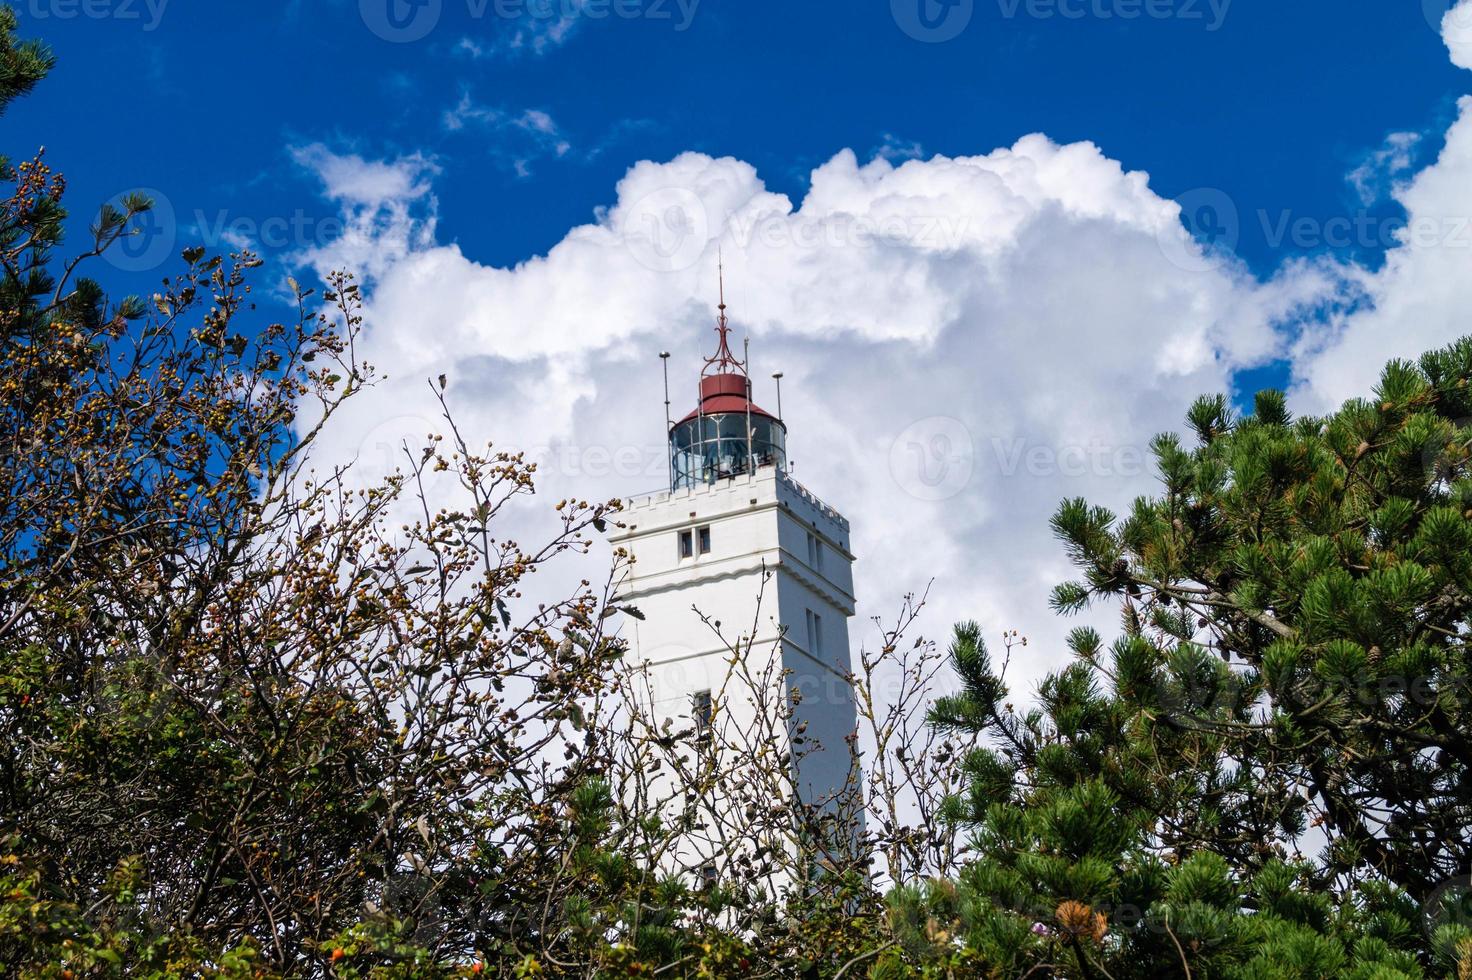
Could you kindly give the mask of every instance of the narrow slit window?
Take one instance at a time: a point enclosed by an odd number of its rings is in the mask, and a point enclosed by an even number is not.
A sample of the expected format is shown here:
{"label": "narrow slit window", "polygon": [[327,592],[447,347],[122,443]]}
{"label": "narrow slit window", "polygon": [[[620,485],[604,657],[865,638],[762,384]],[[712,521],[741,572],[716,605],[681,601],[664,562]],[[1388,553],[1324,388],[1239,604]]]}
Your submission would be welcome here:
{"label": "narrow slit window", "polygon": [[711,553],[711,528],[708,526],[704,526],[697,529],[698,548],[699,554],[704,555]]}
{"label": "narrow slit window", "polygon": [[706,735],[710,732],[714,718],[714,708],[712,692],[707,690],[698,692],[692,695],[692,717],[695,733],[698,737]]}
{"label": "narrow slit window", "polygon": [[686,559],[694,557],[694,545],[692,531],[680,531],[678,536],[679,540],[678,546],[680,559]]}

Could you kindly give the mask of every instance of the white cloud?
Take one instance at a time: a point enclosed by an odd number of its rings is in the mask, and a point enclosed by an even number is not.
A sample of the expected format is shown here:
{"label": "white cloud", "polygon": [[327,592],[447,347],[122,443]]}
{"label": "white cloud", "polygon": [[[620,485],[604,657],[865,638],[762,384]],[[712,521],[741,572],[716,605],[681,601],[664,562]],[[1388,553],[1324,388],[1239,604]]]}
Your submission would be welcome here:
{"label": "white cloud", "polygon": [[[389,467],[395,444],[440,428],[426,379],[447,373],[451,403],[465,432],[541,459],[542,500],[610,497],[655,489],[666,479],[658,351],[671,349],[676,412],[691,406],[699,357],[711,348],[716,254],[724,251],[728,299],[739,331],[751,334],[758,401],[772,407],[771,371],[785,371],[783,398],[797,478],[852,519],[860,609],[855,642],[870,635],[863,618],[893,612],[901,594],[935,581],[925,632],[942,637],[957,618],[978,617],[993,636],[1013,626],[1034,637],[1012,674],[1021,689],[1066,659],[1060,639],[1070,625],[1046,608],[1048,589],[1072,573],[1046,524],[1061,497],[1080,496],[1120,509],[1157,486],[1146,448],[1155,432],[1176,428],[1195,395],[1228,389],[1236,369],[1291,355],[1298,410],[1322,410],[1367,389],[1386,356],[1411,356],[1469,331],[1472,249],[1455,245],[1472,210],[1472,98],[1466,99],[1435,163],[1391,189],[1410,217],[1405,239],[1377,270],[1323,260],[1290,262],[1264,282],[1231,257],[1205,253],[1183,228],[1179,207],[1090,143],[1059,145],[1038,134],[983,156],[862,162],[845,150],[817,169],[800,203],[768,190],[751,164],[692,153],[631,167],[593,222],[572,229],[548,252],[507,268],[484,265],[434,237],[435,202],[419,158],[376,165],[315,150],[300,155],[344,206],[350,231],[341,242],[305,257],[320,270],[369,267],[372,277],[363,354],[391,375],[331,427],[323,456],[363,458],[369,474]],[[519,511],[517,537],[535,541],[538,508]]]}
{"label": "white cloud", "polygon": [[391,162],[368,161],[354,154],[340,155],[319,143],[292,149],[293,160],[320,178],[323,197],[339,205],[344,221],[343,234],[329,245],[339,268],[350,271],[369,283],[397,268],[411,255],[434,246],[437,202],[429,182],[440,170],[434,161],[417,153]]}
{"label": "white cloud", "polygon": [[456,106],[445,111],[442,118],[444,128],[451,132],[459,132],[472,123],[500,124],[506,116],[502,110],[476,103],[468,93],[463,93]]}
{"label": "white cloud", "polygon": [[1398,177],[1413,166],[1415,151],[1422,141],[1422,134],[1411,132],[1397,132],[1389,135],[1382,146],[1368,155],[1348,176],[1348,180],[1355,188],[1362,203],[1368,206],[1380,200]]}
{"label": "white cloud", "polygon": [[463,37],[456,46],[456,52],[476,60],[499,58],[508,59],[524,55],[541,56],[567,43],[581,26],[584,3],[580,0],[564,0],[559,4],[530,4],[520,17],[511,19],[491,17],[484,20],[493,26],[494,34],[487,38]]}
{"label": "white cloud", "polygon": [[[771,371],[781,369],[796,477],[853,520],[862,617],[889,613],[904,592],[936,580],[928,631],[942,635],[957,618],[979,616],[993,632],[1014,626],[1035,636],[1022,675],[1032,678],[1061,661],[1061,623],[1046,608],[1047,591],[1069,571],[1046,523],[1061,497],[1081,495],[1121,508],[1156,485],[1145,446],[1156,431],[1176,427],[1194,395],[1227,388],[1233,370],[1279,353],[1278,321],[1321,296],[1326,280],[1318,268],[1298,265],[1264,285],[1237,264],[1205,261],[1179,221],[1179,207],[1151,192],[1146,174],[1127,171],[1089,143],[1061,146],[1034,135],[986,156],[863,163],[846,150],[817,169],[801,204],[768,190],[749,163],[688,153],[666,163],[640,162],[619,183],[611,206],[549,250],[512,268],[489,267],[400,225],[386,224],[391,260],[370,291],[365,356],[392,374],[382,389],[361,398],[333,431],[332,453],[377,458],[400,438],[436,428],[427,379],[445,372],[464,429],[541,456],[546,496],[596,498],[655,489],[665,479],[657,351],[673,350],[676,411],[690,407],[699,358],[711,345],[717,249],[724,250],[728,297],[738,328],[752,336],[758,401],[772,405]],[[319,271],[351,263],[361,253],[352,246],[313,254]]]}
{"label": "white cloud", "polygon": [[461,132],[472,126],[489,132],[493,139],[491,156],[510,167],[521,176],[529,176],[534,160],[547,156],[564,157],[571,151],[572,145],[550,114],[540,109],[528,109],[517,112],[477,103],[467,91],[455,106],[444,113],[442,119],[444,128],[449,132]]}
{"label": "white cloud", "polygon": [[[1391,191],[1406,213],[1406,223],[1381,269],[1347,268],[1343,272],[1356,291],[1359,303],[1315,329],[1306,330],[1295,349],[1293,402],[1302,411],[1321,412],[1336,408],[1344,399],[1368,393],[1389,358],[1411,358],[1472,332],[1472,180],[1472,96],[1458,101],[1459,115],[1445,135],[1445,143],[1437,161]],[[1464,0],[1442,19],[1443,34],[1455,64],[1472,69],[1472,0]]]}
{"label": "white cloud", "polygon": [[870,155],[884,158],[892,162],[920,158],[925,155],[922,145],[917,141],[909,140],[891,133],[885,133],[880,145]]}
{"label": "white cloud", "polygon": [[1472,69],[1472,0],[1462,0],[1457,5],[1448,10],[1442,21],[1442,34],[1450,52],[1453,63],[1463,68]]}
{"label": "white cloud", "polygon": [[439,172],[438,166],[431,160],[419,154],[401,158],[394,162],[370,161],[353,154],[339,155],[320,143],[292,148],[291,155],[297,164],[319,176],[330,199],[356,204],[408,203],[419,199],[430,193],[430,179]]}

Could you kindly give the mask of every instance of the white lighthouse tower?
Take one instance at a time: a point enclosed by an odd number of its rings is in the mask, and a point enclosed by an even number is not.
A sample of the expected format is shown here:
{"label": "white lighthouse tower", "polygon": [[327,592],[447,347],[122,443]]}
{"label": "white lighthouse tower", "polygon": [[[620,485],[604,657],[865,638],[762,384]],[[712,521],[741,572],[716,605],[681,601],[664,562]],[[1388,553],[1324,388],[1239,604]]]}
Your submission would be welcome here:
{"label": "white lighthouse tower", "polygon": [[[760,766],[759,754],[773,750],[743,735],[777,726],[776,764],[785,768],[791,790],[806,807],[831,811],[852,826],[854,807],[852,735],[856,717],[850,670],[848,623],[855,610],[849,525],[843,516],[797,483],[787,471],[785,421],[754,404],[747,362],[733,356],[722,289],[716,353],[704,362],[695,408],[669,427],[670,489],[626,501],[622,527],[613,540],[634,558],[619,591],[620,601],[639,608],[643,619],[631,620],[629,659],[645,673],[656,727],[695,745],[713,731],[727,758],[708,763],[715,767]],[[714,873],[712,862],[738,842],[740,820],[721,828],[723,806],[753,806],[750,801],[705,801],[705,834],[693,833],[679,851],[678,867]]]}

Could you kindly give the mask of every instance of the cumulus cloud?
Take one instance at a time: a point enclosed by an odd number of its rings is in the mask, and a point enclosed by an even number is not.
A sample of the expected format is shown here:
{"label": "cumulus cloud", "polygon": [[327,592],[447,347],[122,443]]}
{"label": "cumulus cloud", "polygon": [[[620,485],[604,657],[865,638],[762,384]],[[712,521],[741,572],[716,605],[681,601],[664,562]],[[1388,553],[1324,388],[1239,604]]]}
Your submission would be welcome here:
{"label": "cumulus cloud", "polygon": [[[1466,333],[1471,306],[1472,98],[1465,99],[1436,162],[1390,188],[1409,216],[1405,231],[1380,268],[1306,260],[1288,263],[1266,280],[1188,235],[1178,206],[1091,143],[1060,145],[1039,134],[981,156],[910,159],[880,152],[865,162],[846,149],[816,169],[801,201],[770,190],[750,163],[694,153],[633,165],[589,223],[573,228],[550,250],[507,268],[486,265],[436,237],[432,163],[416,157],[378,163],[310,147],[297,154],[344,210],[345,236],[302,257],[320,272],[345,266],[369,274],[367,332],[359,349],[390,376],[334,422],[320,454],[359,460],[366,479],[394,467],[399,445],[443,429],[427,380],[445,373],[458,424],[474,438],[525,451],[541,463],[541,501],[516,513],[518,538],[535,541],[538,516],[557,498],[597,499],[658,489],[667,479],[658,352],[670,350],[676,412],[693,406],[699,358],[712,348],[717,255],[724,254],[728,302],[738,331],[750,337],[758,402],[775,408],[770,373],[780,369],[795,477],[852,519],[862,641],[867,617],[891,614],[904,592],[933,585],[925,632],[939,637],[959,618],[978,617],[993,635],[1015,626],[1034,638],[1012,676],[1021,690],[1066,659],[1060,639],[1070,624],[1047,609],[1047,590],[1071,573],[1046,523],[1061,498],[1080,495],[1122,511],[1134,496],[1158,489],[1147,446],[1155,432],[1181,429],[1184,410],[1198,393],[1229,390],[1237,370],[1289,356],[1297,409],[1322,412],[1367,389],[1387,356],[1410,356]],[[1404,171],[1392,147],[1380,169]]]}
{"label": "cumulus cloud", "polygon": [[[1381,268],[1373,270],[1347,266],[1343,271],[1356,291],[1358,302],[1316,328],[1305,330],[1294,351],[1294,403],[1302,411],[1321,412],[1335,408],[1346,398],[1366,393],[1376,380],[1380,369],[1389,358],[1410,358],[1472,332],[1472,168],[1472,96],[1458,102],[1458,115],[1445,136],[1445,143],[1437,161],[1392,189],[1392,196],[1405,210],[1405,224]],[[1472,0],[1464,0],[1442,20],[1443,35],[1457,65],[1472,69]]]}
{"label": "cumulus cloud", "polygon": [[[676,411],[692,406],[699,358],[712,346],[717,253],[724,253],[728,299],[737,328],[750,336],[759,403],[773,404],[770,372],[785,371],[783,398],[797,478],[852,519],[862,617],[889,614],[903,594],[935,580],[928,631],[941,635],[957,618],[980,617],[994,632],[1012,626],[1034,635],[1023,683],[1061,661],[1062,624],[1046,608],[1048,588],[1069,574],[1046,520],[1063,496],[1082,495],[1119,507],[1156,485],[1146,446],[1153,433],[1176,428],[1195,394],[1228,389],[1233,372],[1281,353],[1279,326],[1322,298],[1329,281],[1316,266],[1295,266],[1264,284],[1233,260],[1207,256],[1183,228],[1179,207],[1090,143],[1059,145],[1038,134],[984,156],[864,162],[845,150],[815,170],[800,203],[770,191],[746,162],[694,154],[634,166],[614,190],[612,204],[548,251],[508,269],[483,265],[416,227],[356,208],[349,225],[364,234],[380,229],[393,260],[375,271],[363,354],[392,375],[382,388],[358,401],[332,432],[327,452],[387,467],[397,442],[438,428],[426,379],[445,373],[461,427],[539,458],[546,495],[597,498],[655,490],[665,479],[658,351],[671,350]],[[361,254],[351,241],[308,256],[321,272]],[[333,174],[351,186],[355,168],[319,158],[317,168],[333,194]]]}
{"label": "cumulus cloud", "polygon": [[1442,34],[1450,52],[1453,63],[1462,68],[1472,69],[1472,0],[1462,0],[1447,11],[1442,20]]}
{"label": "cumulus cloud", "polygon": [[1398,233],[1399,244],[1388,252],[1384,265],[1376,271],[1347,268],[1361,301],[1352,309],[1330,319],[1322,329],[1306,330],[1294,353],[1295,403],[1303,411],[1321,412],[1337,407],[1344,399],[1369,391],[1385,361],[1393,357],[1411,358],[1472,331],[1472,145],[1472,97],[1459,102],[1459,117],[1447,134],[1446,143],[1437,161],[1393,194],[1406,211],[1406,224]]}

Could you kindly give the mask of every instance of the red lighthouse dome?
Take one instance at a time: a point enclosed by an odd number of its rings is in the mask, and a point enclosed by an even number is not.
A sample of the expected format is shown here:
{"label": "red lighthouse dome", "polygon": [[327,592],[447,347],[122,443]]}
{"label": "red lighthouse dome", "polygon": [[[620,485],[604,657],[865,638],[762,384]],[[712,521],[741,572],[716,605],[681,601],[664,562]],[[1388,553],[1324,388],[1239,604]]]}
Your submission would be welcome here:
{"label": "red lighthouse dome", "polygon": [[773,420],[777,417],[751,402],[751,381],[742,373],[721,373],[701,377],[699,404],[679,424],[685,423],[700,415],[744,414],[750,411],[751,415]]}

